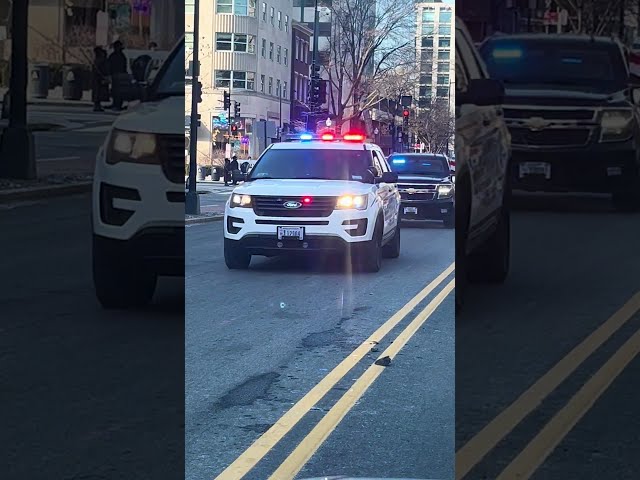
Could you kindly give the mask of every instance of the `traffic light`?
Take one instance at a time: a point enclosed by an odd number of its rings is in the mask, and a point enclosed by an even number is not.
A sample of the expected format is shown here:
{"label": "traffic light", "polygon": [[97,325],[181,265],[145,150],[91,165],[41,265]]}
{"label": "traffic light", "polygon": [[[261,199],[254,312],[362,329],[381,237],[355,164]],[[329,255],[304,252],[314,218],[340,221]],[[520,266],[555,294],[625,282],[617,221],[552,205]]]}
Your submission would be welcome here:
{"label": "traffic light", "polygon": [[234,118],[238,119],[239,117],[240,119],[240,113],[241,111],[240,106],[241,106],[240,102],[234,102]]}
{"label": "traffic light", "polygon": [[230,93],[226,91],[224,91],[224,109],[225,111],[229,109],[231,104],[230,95]]}
{"label": "traffic light", "polygon": [[321,84],[321,79],[317,77],[311,77],[310,96],[310,104],[316,106],[321,105],[320,100]]}
{"label": "traffic light", "polygon": [[235,134],[238,130],[238,126],[236,124],[232,124],[231,127],[231,132]]}
{"label": "traffic light", "polygon": [[197,82],[197,83],[193,85],[193,90],[192,94],[196,97],[197,103],[202,103],[202,84],[201,82]]}
{"label": "traffic light", "polygon": [[199,113],[197,113],[197,127],[201,127],[201,114]]}
{"label": "traffic light", "polygon": [[409,119],[410,113],[409,109],[404,109],[403,112],[403,125],[404,127],[408,127],[409,123]]}
{"label": "traffic light", "polygon": [[319,80],[319,90],[318,105],[322,105],[326,103],[327,101],[327,89],[328,81],[324,80]]}

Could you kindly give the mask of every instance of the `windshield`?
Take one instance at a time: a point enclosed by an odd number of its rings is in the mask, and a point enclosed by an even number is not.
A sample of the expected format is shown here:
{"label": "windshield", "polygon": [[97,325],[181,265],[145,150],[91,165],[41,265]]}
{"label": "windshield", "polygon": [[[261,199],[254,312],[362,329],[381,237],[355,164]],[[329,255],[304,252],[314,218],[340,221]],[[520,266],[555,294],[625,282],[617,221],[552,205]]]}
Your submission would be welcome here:
{"label": "windshield", "polygon": [[426,175],[445,176],[449,174],[449,166],[445,156],[439,155],[419,155],[403,156],[394,154],[389,157],[389,162],[393,171],[401,175],[411,174],[418,175]]}
{"label": "windshield", "polygon": [[301,149],[270,149],[259,159],[251,173],[249,180],[262,179],[314,179],[362,181],[365,172],[370,165],[371,153],[364,150],[342,150],[330,149],[324,150],[299,148]]}
{"label": "windshield", "polygon": [[502,80],[507,88],[511,85],[522,86],[569,87],[573,86],[581,90],[587,89],[596,92],[611,92],[623,89],[627,86],[627,78],[624,60],[616,44],[579,41],[527,39],[497,39],[488,41],[481,47],[481,54],[492,77]]}
{"label": "windshield", "polygon": [[157,96],[172,96],[176,95],[185,96],[185,71],[184,67],[185,59],[185,44],[183,40],[169,56],[163,64],[154,81],[152,89]]}

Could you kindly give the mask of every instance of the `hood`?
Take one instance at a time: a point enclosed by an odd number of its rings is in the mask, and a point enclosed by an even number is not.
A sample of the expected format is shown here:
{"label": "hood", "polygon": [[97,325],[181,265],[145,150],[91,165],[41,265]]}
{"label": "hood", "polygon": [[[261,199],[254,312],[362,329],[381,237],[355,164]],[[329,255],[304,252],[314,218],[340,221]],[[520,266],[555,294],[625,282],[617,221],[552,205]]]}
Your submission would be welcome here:
{"label": "hood", "polygon": [[604,106],[629,105],[625,90],[607,93],[599,93],[583,92],[570,89],[537,89],[515,88],[509,88],[505,90],[505,97],[504,104],[507,108],[510,105],[542,105],[565,106],[589,106],[593,107]]}
{"label": "hood", "polygon": [[408,182],[417,183],[431,183],[450,182],[450,174],[442,174],[442,176],[424,175],[399,175],[398,179],[398,183]]}
{"label": "hood", "polygon": [[315,180],[273,180],[265,179],[263,180],[254,180],[238,187],[234,191],[234,193],[251,195],[268,196],[303,196],[307,195],[312,196],[338,196],[346,194],[362,194],[366,193],[370,190],[371,185],[353,181]]}
{"label": "hood", "polygon": [[177,135],[184,134],[184,124],[183,120],[184,114],[185,96],[173,96],[161,100],[141,103],[126,113],[119,115],[112,126],[117,129],[135,132],[163,134],[172,134]]}

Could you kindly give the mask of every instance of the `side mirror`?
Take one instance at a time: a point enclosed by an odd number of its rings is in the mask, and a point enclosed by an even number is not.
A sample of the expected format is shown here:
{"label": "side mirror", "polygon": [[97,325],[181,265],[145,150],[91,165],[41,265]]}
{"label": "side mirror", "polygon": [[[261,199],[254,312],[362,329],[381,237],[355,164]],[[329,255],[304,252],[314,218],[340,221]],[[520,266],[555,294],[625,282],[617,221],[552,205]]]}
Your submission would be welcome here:
{"label": "side mirror", "polygon": [[376,178],[373,172],[369,169],[367,169],[364,173],[362,179],[363,183],[372,184],[376,183],[375,182]]}
{"label": "side mirror", "polygon": [[469,81],[466,92],[460,92],[456,93],[456,105],[462,105],[493,106],[502,104],[504,100],[504,86],[500,81],[493,79],[474,79]]}
{"label": "side mirror", "polygon": [[398,173],[396,172],[383,172],[381,179],[382,183],[397,183],[398,181]]}
{"label": "side mirror", "polygon": [[453,175],[451,176],[452,182],[454,185],[455,183],[455,175]]}
{"label": "side mirror", "polygon": [[640,88],[636,87],[634,89],[633,87],[631,91],[632,95],[632,100],[635,105],[640,105]]}

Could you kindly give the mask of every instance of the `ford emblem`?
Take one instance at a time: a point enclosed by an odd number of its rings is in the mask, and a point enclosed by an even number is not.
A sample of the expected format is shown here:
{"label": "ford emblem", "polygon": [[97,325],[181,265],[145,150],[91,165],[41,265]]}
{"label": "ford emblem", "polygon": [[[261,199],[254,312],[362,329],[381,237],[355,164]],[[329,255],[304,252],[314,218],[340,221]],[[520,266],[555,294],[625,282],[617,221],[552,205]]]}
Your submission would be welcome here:
{"label": "ford emblem", "polygon": [[302,205],[302,203],[297,201],[288,201],[284,203],[283,206],[288,209],[296,209],[301,207]]}

